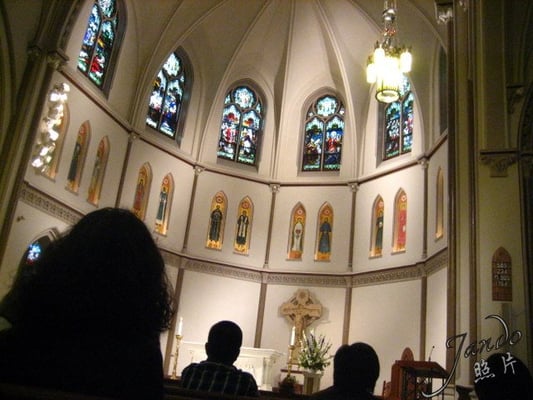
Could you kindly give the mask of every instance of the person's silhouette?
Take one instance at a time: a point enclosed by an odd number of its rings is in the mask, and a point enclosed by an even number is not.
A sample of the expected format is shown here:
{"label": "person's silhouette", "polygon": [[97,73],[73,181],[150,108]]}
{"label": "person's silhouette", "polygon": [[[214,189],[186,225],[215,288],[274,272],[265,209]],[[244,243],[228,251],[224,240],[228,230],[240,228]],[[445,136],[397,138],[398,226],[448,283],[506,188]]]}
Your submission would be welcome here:
{"label": "person's silhouette", "polygon": [[145,224],[129,211],[115,208],[105,208],[87,214],[65,235],[50,244],[36,263],[33,275],[14,288],[18,293],[9,297],[17,303],[9,307],[12,327],[0,332],[0,381],[23,385],[30,385],[86,394],[127,399],[159,399],[163,397],[163,370],[159,339],[160,333],[168,328],[174,312],[170,287],[167,281],[163,259]]}
{"label": "person's silhouette", "polygon": [[334,357],[334,362],[333,385],[312,395],[312,399],[329,400],[342,400],[346,399],[359,400],[370,400],[375,399],[373,393],[380,369],[379,360],[375,351],[370,345],[361,342],[357,342],[350,345],[342,345],[337,351]]}
{"label": "person's silhouette", "polygon": [[199,363],[195,363],[191,364],[184,369],[181,375],[181,383],[184,388],[222,394],[234,395],[255,396],[259,396],[257,384],[253,376],[249,373],[238,369],[233,365],[240,353],[240,348],[242,344],[242,332],[239,326],[231,321],[220,321],[212,326],[208,335],[208,340],[205,346],[207,359]]}

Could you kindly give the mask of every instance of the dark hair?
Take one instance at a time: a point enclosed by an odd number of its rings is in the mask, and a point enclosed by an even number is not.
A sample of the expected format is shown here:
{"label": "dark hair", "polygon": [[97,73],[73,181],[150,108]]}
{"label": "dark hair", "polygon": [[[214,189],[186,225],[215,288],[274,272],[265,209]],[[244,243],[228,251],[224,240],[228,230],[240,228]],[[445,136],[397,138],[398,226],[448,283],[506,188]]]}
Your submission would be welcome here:
{"label": "dark hair", "polygon": [[350,345],[342,345],[337,351],[334,357],[334,373],[333,375],[334,385],[344,391],[352,392],[357,391],[366,391],[373,394],[376,381],[379,375],[380,368],[378,356],[373,348],[368,344],[361,342],[357,342]]}
{"label": "dark hair", "polygon": [[234,322],[225,320],[215,323],[210,329],[208,336],[208,341],[206,345],[206,351],[209,359],[214,361],[228,364],[232,364],[237,358],[239,354],[243,336],[241,328]]}
{"label": "dark hair", "polygon": [[520,400],[530,398],[533,394],[533,379],[527,367],[521,360],[510,353],[494,353],[488,357],[486,361],[482,360],[475,366],[479,368],[479,373],[476,373],[475,383],[474,383],[476,394],[480,400]]}
{"label": "dark hair", "polygon": [[117,334],[127,329],[128,334],[156,334],[169,328],[174,311],[173,303],[162,257],[145,224],[129,211],[116,208],[103,208],[86,215],[65,235],[51,244],[44,252],[36,264],[36,272],[20,295],[21,306],[18,318],[22,325],[41,326],[40,330],[60,326],[77,332],[98,329],[106,329]]}

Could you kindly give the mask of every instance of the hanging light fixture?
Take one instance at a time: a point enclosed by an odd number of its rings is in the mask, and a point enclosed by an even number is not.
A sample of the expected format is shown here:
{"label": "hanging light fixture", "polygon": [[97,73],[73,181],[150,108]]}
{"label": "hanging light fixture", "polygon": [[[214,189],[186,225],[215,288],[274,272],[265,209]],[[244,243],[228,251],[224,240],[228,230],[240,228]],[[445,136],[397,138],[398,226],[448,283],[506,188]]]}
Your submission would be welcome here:
{"label": "hanging light fixture", "polygon": [[382,16],[383,25],[382,40],[376,42],[375,49],[368,59],[366,75],[367,75],[367,83],[376,84],[376,99],[381,102],[388,103],[396,101],[399,97],[403,74],[410,72],[411,68],[412,58],[410,51],[407,47],[401,47],[397,45],[395,36],[397,32],[396,23],[396,0],[385,0]]}

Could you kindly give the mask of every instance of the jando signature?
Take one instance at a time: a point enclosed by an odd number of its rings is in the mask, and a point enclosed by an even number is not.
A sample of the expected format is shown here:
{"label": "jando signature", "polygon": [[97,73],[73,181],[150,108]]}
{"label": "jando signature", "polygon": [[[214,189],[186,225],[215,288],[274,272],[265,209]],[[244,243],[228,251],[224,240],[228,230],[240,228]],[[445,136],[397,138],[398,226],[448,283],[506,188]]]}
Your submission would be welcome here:
{"label": "jando signature", "polygon": [[[485,338],[478,341],[470,343],[465,349],[463,355],[465,359],[480,354],[484,351],[489,352],[493,350],[496,350],[506,345],[512,346],[518,343],[522,337],[522,333],[518,330],[511,332],[510,331],[508,326],[504,319],[497,315],[491,314],[484,319],[495,319],[503,326],[504,333],[496,339],[495,343],[492,342],[492,338]],[[429,394],[422,392],[422,395],[427,398],[435,396],[439,394],[445,389],[452,379],[455,373],[464,346],[467,333],[462,333],[447,339],[446,346],[448,349],[454,347],[459,340],[452,370],[441,388]]]}

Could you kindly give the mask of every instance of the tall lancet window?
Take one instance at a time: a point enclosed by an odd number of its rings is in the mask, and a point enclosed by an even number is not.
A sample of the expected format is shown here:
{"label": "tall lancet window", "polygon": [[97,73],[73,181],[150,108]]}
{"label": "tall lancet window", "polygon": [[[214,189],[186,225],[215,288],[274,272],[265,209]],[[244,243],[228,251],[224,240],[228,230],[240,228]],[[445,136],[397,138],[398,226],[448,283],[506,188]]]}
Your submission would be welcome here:
{"label": "tall lancet window", "polygon": [[109,156],[110,147],[109,140],[107,136],[106,136],[101,139],[98,146],[94,163],[90,184],[88,191],[87,201],[93,205],[97,206],[99,202],[107,163]]}
{"label": "tall lancet window", "polygon": [[90,139],[90,124],[88,120],[81,124],[79,129],[70,164],[67,177],[66,189],[74,193],[78,193],[82,172]]}
{"label": "tall lancet window", "polygon": [[263,127],[264,117],[264,111],[262,102],[257,93],[250,87],[246,85],[239,85],[227,93],[224,102],[217,154],[218,158],[225,159],[249,165],[256,166],[258,161],[258,156],[260,148],[260,139]]}
{"label": "tall lancet window", "polygon": [[90,13],[87,26],[78,58],[78,69],[92,81],[96,85],[106,92],[109,89],[111,81],[111,70],[115,60],[120,40],[123,34],[124,26],[125,13],[119,11],[119,7],[122,11],[120,0],[95,0]]}
{"label": "tall lancet window", "polygon": [[334,215],[332,207],[327,201],[319,208],[318,216],[317,237],[316,242],[314,259],[317,261],[330,261],[331,252],[333,227],[333,219]]}
{"label": "tall lancet window", "polygon": [[227,197],[223,191],[218,191],[212,199],[209,217],[208,232],[207,231],[206,247],[218,250],[222,248],[223,241],[227,206]]}
{"label": "tall lancet window", "polygon": [[410,83],[405,76],[400,91],[400,97],[398,101],[386,105],[383,111],[383,161],[412,151],[413,140],[414,104],[414,96],[411,90]]}
{"label": "tall lancet window", "polygon": [[406,247],[407,225],[407,197],[405,191],[401,188],[396,195],[395,199],[394,220],[393,247],[393,252],[400,252],[405,251]]}
{"label": "tall lancet window", "polygon": [[156,77],[154,81],[153,88],[150,96],[146,120],[146,124],[164,135],[175,140],[180,144],[182,136],[182,130],[185,114],[185,110],[186,100],[189,98],[191,85],[191,77],[190,68],[183,50],[179,49],[178,51],[171,53]]}
{"label": "tall lancet window", "polygon": [[302,258],[304,247],[304,243],[306,220],[306,210],[302,203],[298,202],[294,207],[291,214],[288,245],[288,253],[287,260],[301,260]]}
{"label": "tall lancet window", "polygon": [[436,187],[436,220],[435,239],[439,239],[443,237],[444,231],[444,178],[442,169],[439,167],[437,174]]}
{"label": "tall lancet window", "polygon": [[382,255],[383,245],[383,238],[384,216],[384,202],[382,197],[379,194],[374,201],[372,209],[372,225],[371,234],[370,253],[370,257],[379,257]]}
{"label": "tall lancet window", "polygon": [[155,232],[156,232],[162,235],[166,235],[168,230],[168,226],[170,210],[171,207],[174,189],[174,180],[172,174],[168,173],[163,179],[160,188],[159,199],[155,223]]}
{"label": "tall lancet window", "polygon": [[133,204],[132,211],[139,219],[144,220],[149,197],[152,179],[152,169],[148,161],[141,166],[138,173],[136,186],[135,191]]}
{"label": "tall lancet window", "polygon": [[239,254],[248,254],[250,246],[251,232],[254,206],[250,197],[246,196],[239,204],[238,211],[238,215],[235,230],[234,251]]}
{"label": "tall lancet window", "polygon": [[332,95],[326,95],[317,99],[309,108],[306,115],[305,126],[305,130],[302,167],[302,171],[339,171],[341,165],[342,147],[344,132],[344,118],[345,110],[342,102]]}

